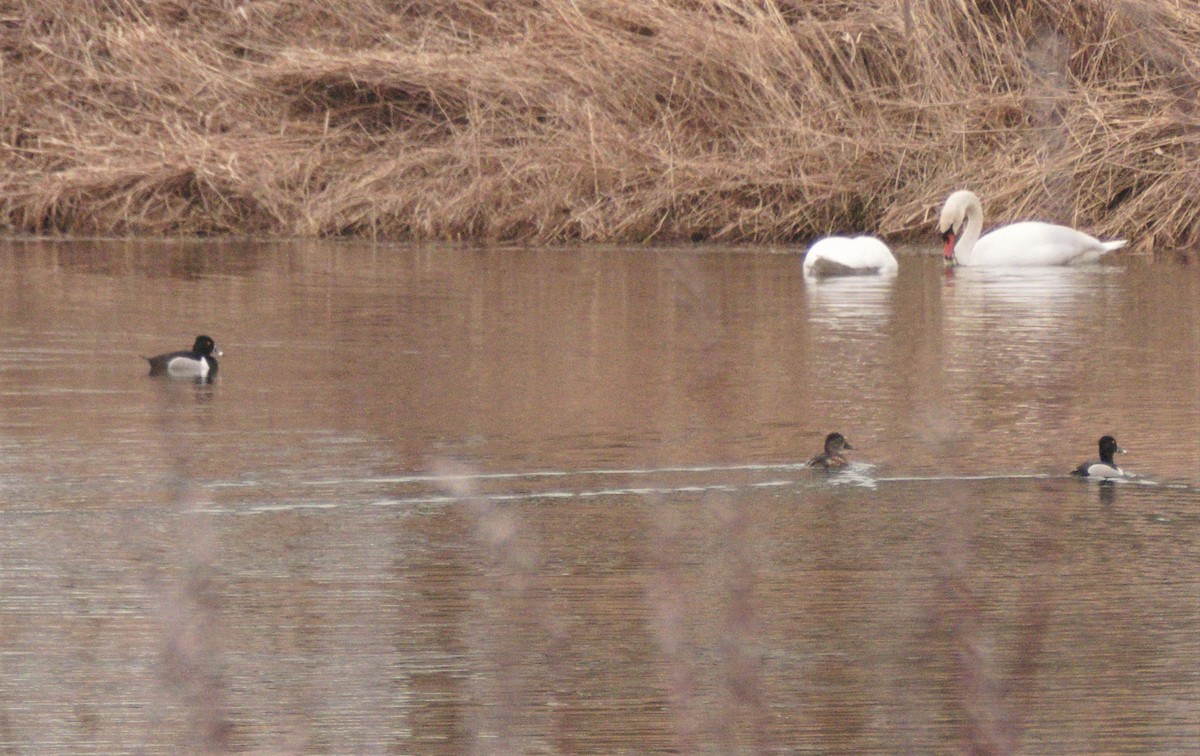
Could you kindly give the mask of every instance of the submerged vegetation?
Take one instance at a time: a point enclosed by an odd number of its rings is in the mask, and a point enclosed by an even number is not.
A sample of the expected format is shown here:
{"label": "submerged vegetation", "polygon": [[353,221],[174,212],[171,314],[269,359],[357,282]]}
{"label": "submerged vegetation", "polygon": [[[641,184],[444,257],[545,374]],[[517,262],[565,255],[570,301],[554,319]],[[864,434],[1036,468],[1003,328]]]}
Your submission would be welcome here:
{"label": "submerged vegetation", "polygon": [[0,14],[0,224],[11,232],[95,234],[237,234],[505,241],[800,241],[831,231],[873,231],[895,237],[929,235],[940,204],[953,189],[972,188],[983,197],[989,223],[1028,216],[1079,225],[1098,235],[1130,237],[1136,250],[1189,248],[1200,238],[1200,0],[338,0],[316,3],[299,0],[28,0]]}

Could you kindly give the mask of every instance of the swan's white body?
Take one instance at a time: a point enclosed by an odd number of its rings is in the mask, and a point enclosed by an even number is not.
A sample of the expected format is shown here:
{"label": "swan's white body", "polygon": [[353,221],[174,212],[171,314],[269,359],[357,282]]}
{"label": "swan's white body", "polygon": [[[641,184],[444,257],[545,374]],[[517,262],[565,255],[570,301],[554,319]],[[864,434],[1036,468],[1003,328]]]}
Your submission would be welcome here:
{"label": "swan's white body", "polygon": [[803,264],[804,275],[810,277],[833,275],[847,275],[866,274],[895,275],[898,271],[898,263],[886,244],[877,238],[869,236],[851,237],[827,237],[819,240],[808,249]]}
{"label": "swan's white body", "polygon": [[979,198],[971,191],[961,190],[950,195],[942,210],[939,228],[947,242],[944,252],[946,262],[967,266],[1015,266],[1024,267],[1069,265],[1095,262],[1105,254],[1126,245],[1126,240],[1105,242],[1070,227],[1035,221],[1016,223],[999,228],[981,237],[983,213]]}

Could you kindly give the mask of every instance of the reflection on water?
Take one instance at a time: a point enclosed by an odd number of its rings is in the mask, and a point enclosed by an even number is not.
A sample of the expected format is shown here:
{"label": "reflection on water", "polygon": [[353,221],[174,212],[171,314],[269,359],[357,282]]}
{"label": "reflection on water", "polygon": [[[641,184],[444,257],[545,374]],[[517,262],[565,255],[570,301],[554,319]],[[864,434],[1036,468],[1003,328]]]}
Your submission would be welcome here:
{"label": "reflection on water", "polygon": [[990,300],[994,308],[1014,313],[1025,313],[1031,317],[1069,317],[1080,308],[1079,298],[1113,290],[1120,282],[1125,274],[1124,268],[1098,265],[1094,266],[1010,268],[962,267],[946,272],[945,283],[950,296],[957,301],[972,302],[977,307],[986,309],[985,300]]}
{"label": "reflection on water", "polygon": [[[1200,493],[1200,272],[1143,263],[1023,274],[965,269],[944,274],[938,256],[901,255],[899,277],[803,281],[799,255],[657,250],[472,250],[329,244],[24,243],[0,248],[0,637],[3,645],[0,744],[12,751],[556,752],[739,751],[795,752],[1191,752],[1200,741]],[[140,356],[185,347],[198,332],[212,334],[226,354],[212,386],[147,379]],[[1065,477],[1112,432],[1141,481],[1101,486]],[[850,474],[827,476],[803,467],[832,429],[847,433],[856,448]]]}
{"label": "reflection on water", "polygon": [[864,332],[874,330],[891,314],[892,290],[896,278],[881,276],[842,276],[811,279],[807,279],[806,297],[810,315],[810,322],[816,329],[832,329]]}

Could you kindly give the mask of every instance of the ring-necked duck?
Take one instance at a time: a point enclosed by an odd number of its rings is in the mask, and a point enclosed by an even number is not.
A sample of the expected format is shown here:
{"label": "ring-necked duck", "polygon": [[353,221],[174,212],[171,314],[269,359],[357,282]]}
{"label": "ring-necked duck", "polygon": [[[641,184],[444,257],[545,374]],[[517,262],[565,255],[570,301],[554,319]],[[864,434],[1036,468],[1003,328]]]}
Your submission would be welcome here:
{"label": "ring-necked duck", "polygon": [[204,380],[214,378],[218,369],[218,363],[213,354],[220,356],[221,352],[216,350],[214,340],[204,334],[196,337],[192,349],[168,353],[146,358],[150,365],[149,376],[164,376]]}
{"label": "ring-necked duck", "polygon": [[808,463],[809,467],[830,470],[844,468],[848,463],[847,459],[840,453],[844,450],[853,450],[853,448],[840,433],[834,432],[827,436],[824,443],[824,452],[812,458]]}
{"label": "ring-necked duck", "polygon": [[1081,477],[1100,478],[1113,478],[1124,477],[1125,473],[1114,463],[1113,458],[1114,453],[1124,453],[1125,450],[1119,447],[1114,437],[1110,435],[1105,435],[1098,440],[1100,461],[1090,461],[1080,464],[1076,469],[1072,471],[1072,475]]}

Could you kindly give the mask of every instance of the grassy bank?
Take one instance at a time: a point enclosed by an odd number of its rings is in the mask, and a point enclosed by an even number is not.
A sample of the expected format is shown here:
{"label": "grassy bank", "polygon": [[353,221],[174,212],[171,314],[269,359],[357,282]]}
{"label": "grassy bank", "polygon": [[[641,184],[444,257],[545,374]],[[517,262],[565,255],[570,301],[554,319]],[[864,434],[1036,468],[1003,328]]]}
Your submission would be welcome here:
{"label": "grassy bank", "polygon": [[95,234],[250,234],[512,241],[802,241],[828,231],[869,230],[895,237],[932,238],[936,212],[951,189],[972,188],[983,197],[989,222],[1036,216],[1134,240],[1133,249],[1175,249],[1200,244],[1200,3],[1196,0],[484,0],[249,0],[30,0],[0,14],[0,224],[11,232]]}

